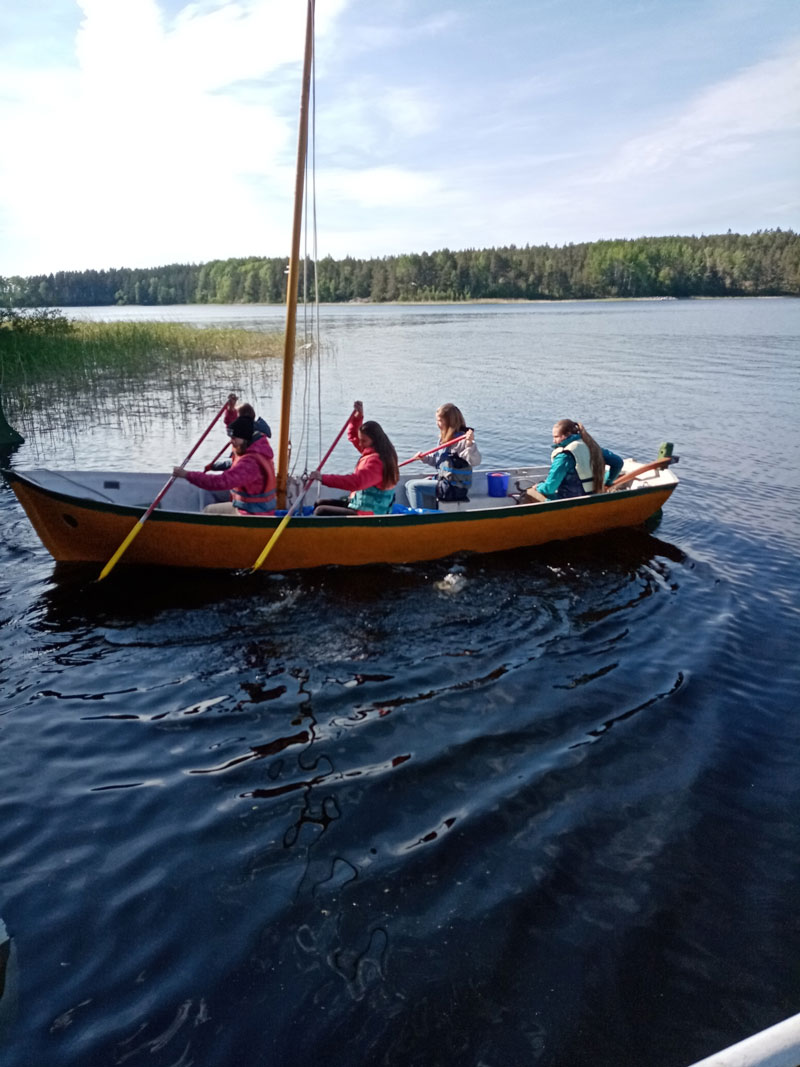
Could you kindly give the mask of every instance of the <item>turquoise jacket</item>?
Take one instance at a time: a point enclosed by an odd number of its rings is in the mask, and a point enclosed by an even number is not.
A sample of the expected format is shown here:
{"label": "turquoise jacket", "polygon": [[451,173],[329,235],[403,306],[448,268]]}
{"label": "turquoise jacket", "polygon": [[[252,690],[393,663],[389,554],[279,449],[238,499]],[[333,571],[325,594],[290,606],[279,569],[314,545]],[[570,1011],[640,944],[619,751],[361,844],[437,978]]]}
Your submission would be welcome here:
{"label": "turquoise jacket", "polygon": [[[552,462],[549,472],[545,480],[536,485],[537,490],[549,499],[557,499],[559,495],[559,490],[566,477],[575,471],[575,461],[572,455],[567,451],[560,451]],[[605,481],[606,486],[617,477],[623,465],[623,461],[619,456],[607,449],[602,449],[603,456],[608,469]],[[579,433],[566,438],[558,447],[562,448],[571,442],[581,440]]]}

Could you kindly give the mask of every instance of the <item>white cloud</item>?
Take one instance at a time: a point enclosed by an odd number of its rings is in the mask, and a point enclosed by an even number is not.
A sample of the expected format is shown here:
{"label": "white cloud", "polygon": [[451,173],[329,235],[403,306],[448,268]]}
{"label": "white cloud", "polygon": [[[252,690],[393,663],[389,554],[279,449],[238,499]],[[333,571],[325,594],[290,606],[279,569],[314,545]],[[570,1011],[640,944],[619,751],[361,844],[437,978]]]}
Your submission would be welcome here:
{"label": "white cloud", "polygon": [[[288,246],[289,210],[285,203],[292,190],[300,64],[303,49],[305,4],[256,0],[204,10],[197,5],[187,6],[169,26],[154,0],[81,0],[83,15],[74,50],[74,65],[40,72],[8,67],[0,77],[6,143],[25,146],[0,160],[0,196],[13,210],[0,215],[5,274],[119,265],[132,266],[270,251],[281,255]],[[285,67],[289,72],[291,109],[286,113],[286,87],[282,80],[270,91],[262,81]],[[317,19],[318,39],[347,0],[326,2],[324,20]],[[25,249],[19,260],[8,261],[17,246]],[[251,247],[241,247],[246,234],[252,233]]]}
{"label": "white cloud", "polygon": [[753,151],[756,140],[770,134],[794,133],[800,126],[800,41],[795,41],[783,54],[756,64],[700,94],[683,112],[653,131],[634,137],[622,145],[613,161],[596,172],[590,181],[619,182],[647,173],[687,167],[695,169],[723,159],[729,159]]}
{"label": "white cloud", "polygon": [[[449,9],[420,18],[416,18],[403,22],[396,18],[389,21],[378,22],[349,28],[347,37],[342,39],[341,45],[351,56],[366,52],[373,52],[387,48],[395,49],[428,38],[436,38],[451,32],[462,21],[462,15],[454,9]],[[369,13],[370,17],[385,18],[386,13],[382,5],[376,5]]]}
{"label": "white cloud", "polygon": [[[323,253],[377,255],[434,248],[590,240],[598,237],[796,224],[797,129],[800,107],[797,41],[773,57],[746,66],[746,56],[763,56],[786,27],[789,8],[777,13],[760,41],[745,40],[752,19],[713,56],[718,82],[701,93],[686,88],[708,78],[709,56],[683,47],[687,22],[677,14],[662,24],[633,19],[633,41],[619,35],[631,20],[623,10],[611,25],[590,4],[578,5],[564,25],[561,5],[508,23],[485,5],[443,6],[429,0],[326,0],[317,4],[317,177]],[[0,154],[0,274],[197,261],[229,256],[285,254],[288,250],[305,3],[300,0],[203,0],[180,8],[180,0],[110,0],[50,0],[59,7],[58,33],[15,15],[15,34],[0,37],[0,116],[7,150]],[[713,34],[714,12],[707,8],[703,34]],[[738,56],[739,72],[731,72],[725,49]]]}
{"label": "white cloud", "polygon": [[414,171],[392,166],[383,166],[352,171],[344,169],[329,169],[318,176],[317,187],[323,199],[328,201],[330,207],[345,204],[366,209],[379,208],[390,208],[401,211],[404,207],[430,208],[433,202],[440,202],[451,195],[442,179],[434,174]]}
{"label": "white cloud", "polygon": [[356,161],[379,161],[396,153],[398,140],[402,143],[436,131],[441,121],[441,107],[417,86],[383,86],[374,78],[361,78],[335,93],[334,101],[321,107],[318,124],[318,146],[320,158],[338,160],[343,156]]}

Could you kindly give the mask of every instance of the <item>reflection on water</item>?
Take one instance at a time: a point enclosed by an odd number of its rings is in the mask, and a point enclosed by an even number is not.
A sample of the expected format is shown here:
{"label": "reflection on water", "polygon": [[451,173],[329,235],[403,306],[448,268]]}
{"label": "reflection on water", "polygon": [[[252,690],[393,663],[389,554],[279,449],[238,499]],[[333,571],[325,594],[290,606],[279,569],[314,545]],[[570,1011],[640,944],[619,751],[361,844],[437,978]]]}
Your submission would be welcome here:
{"label": "reflection on water", "polygon": [[0,920],[0,1042],[5,1042],[10,1029],[16,1018],[18,1005],[18,964],[16,948],[13,938],[9,934],[1,917]]}
{"label": "reflection on water", "polygon": [[[432,411],[457,382],[488,463],[545,458],[554,415],[584,413],[602,442],[648,459],[664,436],[675,440],[681,483],[656,526],[535,549],[406,566],[275,575],[203,574],[117,568],[112,581],[96,584],[95,568],[52,564],[5,486],[1,491],[0,658],[0,845],[6,866],[0,908],[19,955],[20,1013],[5,1037],[9,1067],[56,1063],[61,1067],[223,1065],[509,1063],[572,1067],[676,1067],[791,1013],[798,943],[794,925],[798,811],[797,526],[788,464],[762,475],[762,421],[797,379],[787,346],[800,332],[768,302],[529,309],[342,309],[333,315],[338,351],[322,375],[344,405],[363,394],[371,414],[383,403],[399,449],[413,453],[432,433]],[[45,441],[53,465],[167,468],[216,405],[197,382],[198,410],[181,422],[155,414],[139,436],[108,432],[89,411],[15,452],[13,465],[29,466]],[[598,395],[596,354],[611,366],[614,388]],[[154,386],[147,403],[169,410],[169,393]],[[354,455],[343,444],[331,462],[352,470]],[[575,392],[561,372],[568,359],[577,370]],[[465,359],[481,373],[454,376]],[[383,381],[365,372],[379,358]],[[725,349],[734,384],[725,388]]]}
{"label": "reflection on water", "polygon": [[[249,611],[266,618],[278,614],[283,622],[287,610],[311,604],[318,613],[322,594],[356,609],[371,606],[380,608],[433,583],[436,589],[451,574],[462,579],[453,591],[458,594],[478,578],[488,586],[497,581],[510,584],[512,594],[548,597],[548,582],[591,581],[593,571],[607,577],[618,572],[625,583],[640,573],[663,573],[659,559],[685,565],[688,561],[686,555],[677,547],[638,528],[537,547],[513,550],[486,556],[463,556],[460,562],[442,560],[413,565],[363,567],[354,572],[348,568],[327,568],[284,575],[261,572],[207,572],[199,579],[192,571],[164,571],[159,568],[120,568],[113,587],[97,582],[94,564],[68,563],[51,564],[53,580],[38,599],[40,625],[59,630],[108,621],[122,628],[143,621],[152,626],[157,617],[174,612],[183,616],[212,607],[215,613],[201,639],[219,631],[219,626],[238,628]],[[530,582],[546,583],[538,592]]]}
{"label": "reflection on water", "polygon": [[101,464],[88,460],[84,439],[91,439],[94,449],[101,449],[102,465],[113,468],[123,462],[127,468],[146,469],[152,462],[152,453],[174,439],[177,452],[162,456],[159,469],[172,466],[172,458],[183,447],[183,455],[230,393],[254,398],[260,409],[271,407],[279,389],[279,368],[274,361],[226,360],[201,366],[202,377],[180,377],[148,379],[125,378],[109,375],[94,380],[91,390],[69,387],[58,381],[37,385],[35,395],[23,406],[7,403],[9,418],[27,440],[22,460],[27,465],[96,468]]}

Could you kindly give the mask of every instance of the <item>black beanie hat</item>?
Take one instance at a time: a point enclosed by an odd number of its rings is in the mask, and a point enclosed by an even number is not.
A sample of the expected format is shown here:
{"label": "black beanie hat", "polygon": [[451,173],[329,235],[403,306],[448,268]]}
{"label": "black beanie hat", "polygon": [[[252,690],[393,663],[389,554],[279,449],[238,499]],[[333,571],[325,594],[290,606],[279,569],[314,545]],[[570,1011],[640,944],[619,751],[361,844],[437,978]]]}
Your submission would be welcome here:
{"label": "black beanie hat", "polygon": [[254,419],[248,416],[240,415],[229,425],[228,430],[229,436],[250,441],[254,432]]}

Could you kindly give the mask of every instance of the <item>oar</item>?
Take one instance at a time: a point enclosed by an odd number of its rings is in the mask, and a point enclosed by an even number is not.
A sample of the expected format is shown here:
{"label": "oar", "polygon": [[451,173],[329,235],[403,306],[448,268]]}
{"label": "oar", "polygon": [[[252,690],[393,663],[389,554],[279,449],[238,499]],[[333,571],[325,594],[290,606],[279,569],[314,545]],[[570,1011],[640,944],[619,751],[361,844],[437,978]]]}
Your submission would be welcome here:
{"label": "oar", "polygon": [[444,449],[465,439],[467,434],[463,434],[448,441],[440,444],[433,448],[414,456],[407,460],[402,462],[397,466],[401,467],[413,462],[422,457]]}
{"label": "oar", "polygon": [[231,447],[230,439],[220,450],[217,454],[204,468],[204,472],[209,472],[227,449],[228,451]]}
{"label": "oar", "polygon": [[[304,486],[301,493],[276,529],[252,567],[251,572],[257,571],[263,564],[304,498],[307,491],[311,484],[310,480]],[[316,469],[320,471],[338,443],[356,412],[355,407],[330,447],[318,465]]]}
{"label": "oar", "polygon": [[626,474],[620,476],[612,483],[608,486],[606,491],[610,491],[618,488],[634,480],[641,474],[648,471],[666,467],[674,461],[674,457],[665,457],[648,464],[642,466]]}
{"label": "oar", "polygon": [[[97,580],[100,581],[107,577],[127,549],[141,530],[144,524],[175,481],[174,474],[169,479],[146,511],[134,526],[102,570]],[[180,466],[184,468],[200,446],[229,405],[226,401],[184,460]]]}
{"label": "oar", "polygon": [[[209,472],[217,461],[218,461],[225,451],[231,447],[230,439],[227,444],[225,444],[211,461],[203,468],[204,472]],[[228,399],[228,406],[233,410],[235,410],[235,404],[238,398],[235,393],[230,393]]]}

